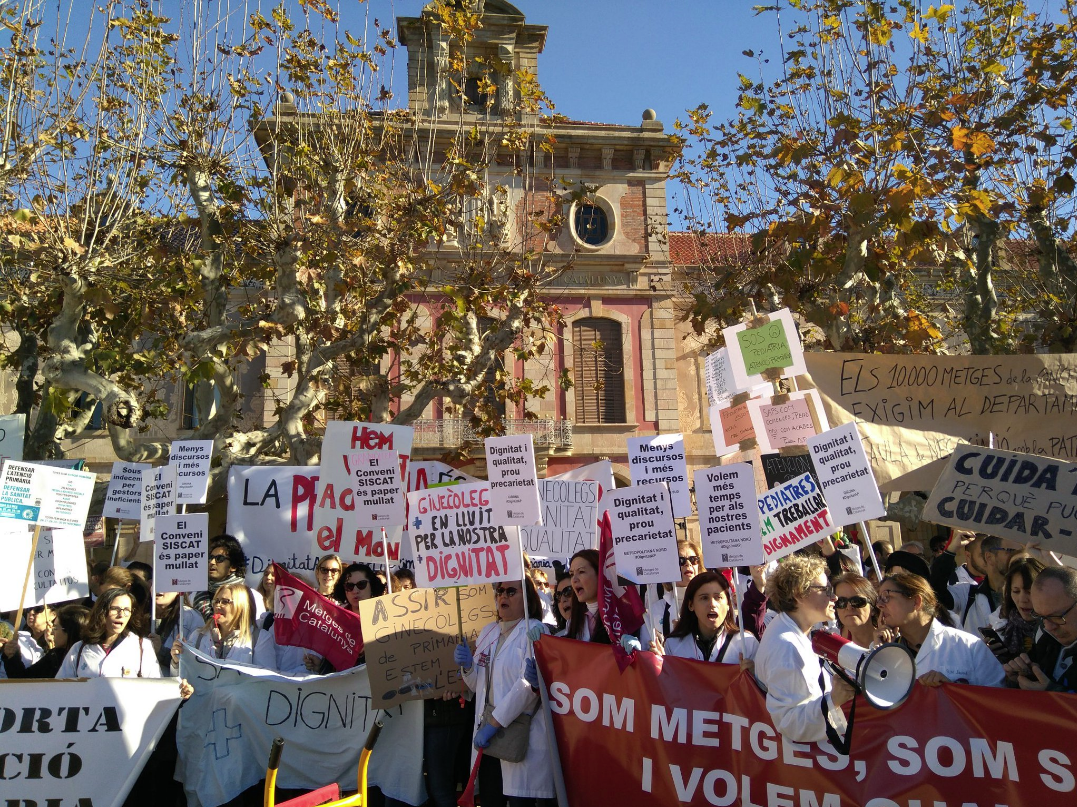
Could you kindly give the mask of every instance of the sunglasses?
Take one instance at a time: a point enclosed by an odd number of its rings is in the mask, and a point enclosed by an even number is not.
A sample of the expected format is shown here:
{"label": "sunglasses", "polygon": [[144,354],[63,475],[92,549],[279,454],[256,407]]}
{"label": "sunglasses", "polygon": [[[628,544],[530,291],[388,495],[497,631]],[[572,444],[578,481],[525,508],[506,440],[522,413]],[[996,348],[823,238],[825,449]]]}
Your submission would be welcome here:
{"label": "sunglasses", "polygon": [[330,575],[338,575],[341,573],[341,569],[338,567],[321,567],[317,569],[319,573]]}
{"label": "sunglasses", "polygon": [[681,557],[679,559],[679,565],[682,567],[689,564],[694,565],[698,565],[699,561],[698,556],[691,555],[693,556]]}
{"label": "sunglasses", "polygon": [[227,554],[211,554],[208,559],[210,563],[224,563],[229,562],[229,558]]}
{"label": "sunglasses", "polygon": [[495,589],[495,596],[499,597],[503,595],[511,598],[517,595],[519,589],[515,587],[499,587]]}
{"label": "sunglasses", "polygon": [[843,609],[847,607],[862,608],[868,605],[868,601],[866,598],[859,596],[855,596],[851,597],[840,597],[836,600],[835,607],[838,609]]}
{"label": "sunglasses", "polygon": [[369,580],[361,580],[357,582],[348,582],[344,584],[345,591],[349,592],[354,590],[365,591],[369,585]]}
{"label": "sunglasses", "polygon": [[567,587],[559,591],[555,591],[552,596],[553,601],[556,602],[563,598],[567,598],[571,597],[575,593],[571,587]]}

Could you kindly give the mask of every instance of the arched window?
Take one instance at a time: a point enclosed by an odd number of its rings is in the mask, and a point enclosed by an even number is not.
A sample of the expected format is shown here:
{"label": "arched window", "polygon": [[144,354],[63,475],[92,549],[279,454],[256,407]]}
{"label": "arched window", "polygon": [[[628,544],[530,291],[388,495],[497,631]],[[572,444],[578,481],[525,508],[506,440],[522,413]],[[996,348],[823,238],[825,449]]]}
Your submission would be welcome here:
{"label": "arched window", "polygon": [[616,321],[603,318],[588,318],[575,321],[572,330],[576,423],[625,423],[626,417],[624,371],[624,356],[621,325]]}

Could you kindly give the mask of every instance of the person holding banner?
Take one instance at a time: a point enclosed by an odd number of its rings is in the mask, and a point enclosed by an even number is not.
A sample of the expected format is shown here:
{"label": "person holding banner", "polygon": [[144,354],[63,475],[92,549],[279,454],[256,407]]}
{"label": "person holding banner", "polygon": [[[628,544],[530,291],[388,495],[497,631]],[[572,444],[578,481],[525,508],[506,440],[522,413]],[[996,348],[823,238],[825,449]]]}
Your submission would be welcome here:
{"label": "person holding banner", "polygon": [[[354,561],[345,568],[336,585],[330,598],[341,604],[349,611],[358,616],[360,612],[359,603],[368,599],[382,596],[385,592],[385,585],[370,566]],[[305,653],[302,659],[307,670],[319,674],[327,674],[336,671],[330,662],[313,653]],[[364,653],[360,652],[352,666],[358,666],[364,662]]]}
{"label": "person holding banner", "polygon": [[316,590],[323,596],[329,598],[335,598],[335,591],[341,578],[343,567],[343,562],[337,554],[327,554],[319,559],[316,564],[315,575]]}
{"label": "person holding banner", "polygon": [[81,640],[75,643],[68,652],[55,678],[124,677],[162,678],[152,642],[143,636],[146,632],[146,617],[140,606],[127,590],[120,588],[110,588],[103,591],[91,610]]}
{"label": "person holding banner", "polygon": [[[51,647],[44,625],[44,620],[49,611],[48,606],[40,605],[25,610],[24,617],[25,630],[15,630],[10,638],[0,638],[0,647],[6,657],[15,655],[17,648],[24,666],[29,667],[39,662],[47,650]],[[5,669],[0,665],[0,679],[6,677]],[[16,614],[12,613],[6,617],[14,622]]]}
{"label": "person holding banner", "polygon": [[[480,762],[478,778],[483,807],[553,807],[556,803],[545,720],[530,717],[540,705],[537,689],[538,681],[533,659],[529,658],[529,634],[546,633],[546,627],[537,619],[524,620],[524,596],[529,614],[541,614],[540,602],[532,580],[527,576],[523,582],[496,584],[497,621],[485,627],[476,639],[474,655],[465,643],[458,644],[453,658],[464,670],[464,682],[476,695],[474,748],[485,750]],[[490,744],[501,727],[509,727],[505,735],[520,734],[527,748],[522,760],[512,761],[494,756],[503,752]]]}
{"label": "person holding banner", "polygon": [[728,664],[739,664],[744,668],[750,668],[759,643],[755,636],[748,632],[741,633],[735,621],[731,587],[723,575],[716,572],[705,572],[693,577],[685,591],[681,612],[675,627],[664,642],[664,654],[677,657]]}
{"label": "person holding banner", "polygon": [[[276,671],[276,654],[271,632],[260,630],[253,621],[249,599],[249,589],[241,582],[225,584],[217,588],[213,597],[213,618],[199,629],[192,638],[191,644],[195,649],[212,658],[245,663]],[[177,640],[172,646],[172,669],[177,672],[181,645]]]}
{"label": "person holding banner", "polygon": [[155,612],[156,620],[153,633],[160,638],[160,647],[157,653],[157,658],[162,670],[162,676],[170,675],[171,657],[171,649],[178,639],[181,623],[183,631],[183,641],[191,643],[196,632],[205,624],[200,613],[185,603],[185,596],[175,592],[155,593]]}
{"label": "person holding banner", "polygon": [[779,612],[765,631],[755,657],[755,676],[767,692],[766,705],[776,728],[782,735],[795,742],[815,742],[829,739],[836,747],[839,734],[845,733],[846,719],[840,707],[855,696],[853,688],[840,678],[833,681],[813,649],[809,634],[816,625],[834,620],[834,591],[827,578],[825,561],[818,557],[792,555],[782,560],[766,582],[767,601]]}
{"label": "person holding banner", "polygon": [[81,605],[69,605],[54,611],[52,633],[53,647],[49,650],[36,662],[28,666],[24,664],[23,654],[16,642],[9,642],[3,645],[3,666],[7,677],[11,679],[24,678],[51,678],[55,677],[71,647],[80,640],[82,631],[86,624],[89,610]]}
{"label": "person holding banner", "polygon": [[878,612],[876,607],[877,593],[873,584],[866,578],[854,572],[849,572],[832,578],[836,597],[835,610],[840,635],[862,647],[870,647],[876,642],[879,631],[878,626]]}

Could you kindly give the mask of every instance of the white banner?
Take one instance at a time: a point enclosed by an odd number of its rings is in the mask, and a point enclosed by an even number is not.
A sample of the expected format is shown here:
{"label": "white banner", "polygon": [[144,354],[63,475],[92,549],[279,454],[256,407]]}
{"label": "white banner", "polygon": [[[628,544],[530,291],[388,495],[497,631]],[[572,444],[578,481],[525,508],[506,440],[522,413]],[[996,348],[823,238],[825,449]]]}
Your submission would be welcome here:
{"label": "white banner", "polygon": [[142,497],[139,542],[153,541],[155,533],[154,523],[157,516],[174,514],[176,510],[176,495],[177,483],[175,466],[170,465],[146,469],[142,475]]}
{"label": "white banner", "polygon": [[16,807],[120,807],[180,703],[177,679],[127,678],[94,678],[83,681],[0,681],[0,777],[3,781],[3,805]]}
{"label": "white banner", "polygon": [[808,448],[825,498],[830,508],[830,520],[836,526],[843,526],[857,522],[880,518],[886,513],[878,487],[872,474],[868,458],[856,424],[852,422],[827,431],[808,439]]}
{"label": "white banner", "polygon": [[177,489],[176,498],[177,504],[206,503],[214,440],[178,440],[172,442],[168,464],[176,468]]}
{"label": "white banner", "polygon": [[422,460],[408,462],[408,482],[407,491],[421,490],[432,486],[456,483],[476,482],[481,480],[461,471],[446,463],[439,461]]}
{"label": "white banner", "polygon": [[542,523],[542,515],[537,484],[536,467],[532,434],[487,438],[485,444],[490,492],[494,523],[505,525],[538,525]]}
{"label": "white banner", "polygon": [[113,465],[102,513],[103,517],[137,520],[141,519],[141,508],[143,499],[142,486],[142,473],[152,467],[149,463],[131,463],[116,461]]}
{"label": "white banner", "polygon": [[357,524],[362,527],[403,527],[406,516],[406,505],[398,458],[394,451],[364,451],[349,453],[344,464],[351,475],[351,485]]}
{"label": "white banner", "polygon": [[552,479],[577,481],[578,480],[592,480],[599,483],[599,498],[603,495],[606,490],[611,490],[617,487],[610,460],[601,460],[555,475]]}
{"label": "white banner", "polygon": [[368,777],[370,787],[378,786],[386,796],[411,804],[422,804],[426,798],[422,771],[423,703],[414,700],[388,710],[374,710],[365,666],[325,676],[290,677],[244,665],[213,660],[185,646],[182,659],[185,678],[194,686],[195,693],[184,707],[176,740],[180,754],[175,777],[185,784],[189,807],[221,805],[263,780],[272,742],[278,735],[286,738],[277,778],[277,788],[311,790],[337,781],[343,790],[355,790],[359,757],[365,738],[377,717],[385,724],[369,762]]}
{"label": "white banner", "polygon": [[96,476],[92,473],[13,461],[5,462],[0,478],[0,518],[33,523],[43,527],[76,528],[81,531],[85,525]]}
{"label": "white banner", "polygon": [[552,560],[559,560],[567,566],[572,555],[583,549],[596,549],[598,544],[597,520],[598,516],[599,483],[595,481],[573,481],[555,477],[539,480],[539,492],[543,515],[542,526],[520,527],[523,549],[534,565],[543,568],[553,568]]}
{"label": "white banner", "polygon": [[202,591],[208,589],[208,513],[189,513],[187,514],[158,516],[155,520],[156,537],[155,541],[154,588],[156,592],[166,593],[175,592],[182,593]]}
{"label": "white banner", "polygon": [[693,516],[683,434],[669,434],[650,437],[628,438],[627,449],[632,483],[636,486],[658,482],[666,482],[672,500],[673,516],[678,519]]}
{"label": "white banner", "polygon": [[651,483],[607,491],[602,498],[598,509],[609,512],[618,574],[635,583],[673,583],[681,578],[676,542],[676,529],[668,488],[665,483]]}
{"label": "white banner", "polygon": [[763,563],[763,548],[760,540],[759,519],[753,468],[749,463],[737,463],[724,466],[696,470],[694,476],[704,563],[709,569],[746,565],[757,565]]}
{"label": "white banner", "polygon": [[760,531],[767,562],[775,561],[826,537],[836,529],[830,521],[827,503],[821,491],[810,474],[805,474],[768,491],[758,498],[760,517]]}
{"label": "white banner", "polygon": [[[88,597],[88,575],[82,529],[60,529],[42,528],[23,607],[27,608],[43,604],[53,604]],[[3,563],[0,563],[0,611],[17,610],[32,546],[33,527],[15,522],[0,522],[0,543],[4,548]]]}

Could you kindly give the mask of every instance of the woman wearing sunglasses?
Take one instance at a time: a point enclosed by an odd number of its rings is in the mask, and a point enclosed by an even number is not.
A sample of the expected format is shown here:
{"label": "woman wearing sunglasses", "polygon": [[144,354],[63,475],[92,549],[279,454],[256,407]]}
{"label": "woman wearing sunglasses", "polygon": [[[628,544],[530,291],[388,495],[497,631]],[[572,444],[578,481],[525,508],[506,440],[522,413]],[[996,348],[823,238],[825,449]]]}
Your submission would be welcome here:
{"label": "woman wearing sunglasses", "polygon": [[865,648],[870,647],[878,640],[889,641],[889,636],[882,637],[878,635],[878,612],[875,606],[876,596],[876,589],[867,578],[855,573],[845,573],[832,579],[836,598],[835,612],[841,636]]}
{"label": "woman wearing sunglasses", "polygon": [[[385,593],[385,586],[370,566],[360,563],[352,563],[345,567],[333,592],[333,598],[344,605],[346,609],[357,615],[359,614],[359,603],[364,600],[381,596]],[[313,653],[305,653],[303,658],[307,670],[319,674],[326,674],[337,671],[328,661]],[[354,667],[364,662],[364,654],[360,653],[356,659]]]}
{"label": "woman wearing sunglasses", "polygon": [[145,637],[148,629],[146,615],[129,592],[121,588],[109,588],[97,599],[87,618],[87,623],[81,634],[81,640],[72,645],[57,673],[56,678],[122,677],[161,678],[161,670],[151,641]]}
{"label": "woman wearing sunglasses", "polygon": [[335,554],[328,554],[318,560],[315,571],[315,580],[318,593],[328,598],[342,602],[335,595],[338,584],[342,577],[343,564],[339,556]]}
{"label": "woman wearing sunglasses", "polygon": [[[476,705],[474,747],[487,749],[499,728],[508,726],[539,709],[538,682],[533,660],[529,656],[529,633],[536,636],[547,631],[538,617],[541,613],[539,598],[531,578],[522,582],[499,583],[495,587],[497,621],[482,630],[476,640],[474,654],[466,644],[457,645],[454,658],[464,671],[464,682],[475,694]],[[543,807],[556,803],[544,721],[539,717],[531,720],[527,733],[526,755],[521,761],[513,762],[483,754],[478,775],[483,807]],[[524,596],[531,619],[525,620]]]}

